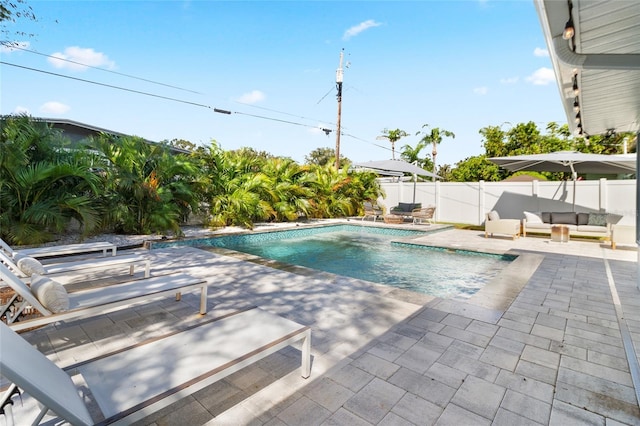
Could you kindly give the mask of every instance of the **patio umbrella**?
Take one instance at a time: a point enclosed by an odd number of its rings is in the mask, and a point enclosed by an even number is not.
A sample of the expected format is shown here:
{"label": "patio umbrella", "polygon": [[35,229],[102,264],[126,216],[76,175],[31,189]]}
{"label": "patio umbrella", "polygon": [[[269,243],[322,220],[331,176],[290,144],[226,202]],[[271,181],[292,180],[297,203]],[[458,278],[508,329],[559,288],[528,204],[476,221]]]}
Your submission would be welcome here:
{"label": "patio umbrella", "polygon": [[[369,169],[381,175],[394,176],[402,176],[404,172],[422,176],[440,178],[440,177],[432,173],[406,161],[393,159],[394,160],[388,160],[372,161],[361,163],[356,163],[352,165],[355,167]],[[414,179],[414,184],[413,201],[415,204],[416,179]]]}
{"label": "patio umbrella", "polygon": [[[382,160],[380,161],[372,161],[361,163],[357,163],[352,166],[357,167],[371,169],[381,174],[385,174],[394,176],[398,176],[401,173],[409,173],[423,176],[440,178],[438,176],[413,164],[407,162],[403,160]],[[391,173],[383,173],[385,172],[393,172]]]}
{"label": "patio umbrella", "polygon": [[573,196],[573,206],[575,210],[575,184],[578,173],[613,174],[631,174],[636,172],[636,158],[634,154],[611,155],[585,153],[570,151],[559,151],[551,153],[488,158],[488,160],[512,172],[524,170],[554,172],[571,172],[574,187]]}

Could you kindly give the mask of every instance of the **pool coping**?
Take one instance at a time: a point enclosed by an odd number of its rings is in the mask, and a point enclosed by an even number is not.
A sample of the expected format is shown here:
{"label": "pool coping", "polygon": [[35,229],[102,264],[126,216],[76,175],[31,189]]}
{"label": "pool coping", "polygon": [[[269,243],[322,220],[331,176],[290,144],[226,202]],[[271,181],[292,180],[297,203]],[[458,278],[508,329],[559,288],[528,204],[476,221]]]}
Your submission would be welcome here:
{"label": "pool coping", "polygon": [[201,247],[189,243],[194,241],[228,237],[233,236],[254,235],[319,228],[343,226],[356,226],[420,232],[422,235],[408,236],[396,236],[399,238],[417,238],[426,236],[435,233],[453,229],[453,225],[430,225],[425,229],[416,229],[416,225],[409,224],[409,223],[396,226],[390,226],[384,223],[363,222],[365,223],[355,222],[347,219],[340,221],[303,223],[297,222],[285,227],[278,227],[274,229],[244,229],[231,232],[213,232],[210,234],[191,237],[178,237],[161,239],[147,240],[143,243],[144,248],[151,250],[157,245],[162,246],[166,244],[186,245],[193,247]]}

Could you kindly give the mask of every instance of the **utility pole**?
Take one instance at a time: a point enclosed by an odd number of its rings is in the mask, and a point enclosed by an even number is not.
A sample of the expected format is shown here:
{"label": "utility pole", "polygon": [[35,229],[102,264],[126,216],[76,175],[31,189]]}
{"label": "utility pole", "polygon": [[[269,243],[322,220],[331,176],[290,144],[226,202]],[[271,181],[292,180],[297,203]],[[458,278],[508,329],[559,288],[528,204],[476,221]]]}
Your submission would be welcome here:
{"label": "utility pole", "polygon": [[337,119],[336,134],[335,164],[337,170],[339,170],[340,164],[340,146],[341,124],[341,112],[342,94],[343,72],[343,62],[344,48],[340,53],[340,60],[339,67],[336,72],[337,99],[338,107]]}

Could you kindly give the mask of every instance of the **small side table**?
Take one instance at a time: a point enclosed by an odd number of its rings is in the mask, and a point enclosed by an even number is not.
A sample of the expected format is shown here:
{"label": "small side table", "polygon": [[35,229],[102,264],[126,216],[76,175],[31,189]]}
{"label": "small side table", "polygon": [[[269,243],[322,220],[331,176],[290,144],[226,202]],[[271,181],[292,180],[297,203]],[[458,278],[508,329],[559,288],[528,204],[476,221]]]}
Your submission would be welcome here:
{"label": "small side table", "polygon": [[552,225],[551,230],[551,241],[556,242],[569,242],[570,236],[569,227],[565,225]]}
{"label": "small side table", "polygon": [[385,215],[383,219],[385,223],[396,224],[400,224],[404,222],[404,217],[400,215],[388,214],[390,215]]}

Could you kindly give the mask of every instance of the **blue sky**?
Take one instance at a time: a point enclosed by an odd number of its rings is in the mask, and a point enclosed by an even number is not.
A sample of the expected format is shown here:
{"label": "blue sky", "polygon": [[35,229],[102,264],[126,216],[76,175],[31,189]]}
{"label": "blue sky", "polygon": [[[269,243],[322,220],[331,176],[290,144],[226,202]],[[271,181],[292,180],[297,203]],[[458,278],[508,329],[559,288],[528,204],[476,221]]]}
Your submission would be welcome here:
{"label": "blue sky", "polygon": [[[386,128],[400,128],[412,135],[398,141],[396,151],[406,144],[415,146],[420,137],[412,136],[426,124],[455,132],[455,139],[446,138],[438,149],[438,164],[452,164],[483,152],[479,130],[486,126],[534,121],[543,129],[549,121],[566,122],[538,17],[532,1],[282,1],[30,1],[38,22],[19,22],[14,29],[36,33],[35,37],[19,39],[22,47],[45,55],[23,50],[1,50],[1,61],[46,72],[39,72],[4,64],[0,64],[1,114],[25,112],[35,117],[64,118],[152,140],[185,139],[203,146],[215,139],[225,150],[248,146],[303,162],[305,156],[318,147],[335,147],[335,131],[326,136],[319,127],[335,130],[337,117],[335,77],[342,48],[349,67],[344,70],[341,153],[355,162],[391,158],[390,143],[375,138]],[[149,96],[83,82],[78,78],[156,95]],[[231,115],[215,113],[212,108],[233,111]],[[77,62],[113,72],[81,66]],[[44,54],[76,62],[64,62]],[[62,74],[72,79],[46,74]]]}

